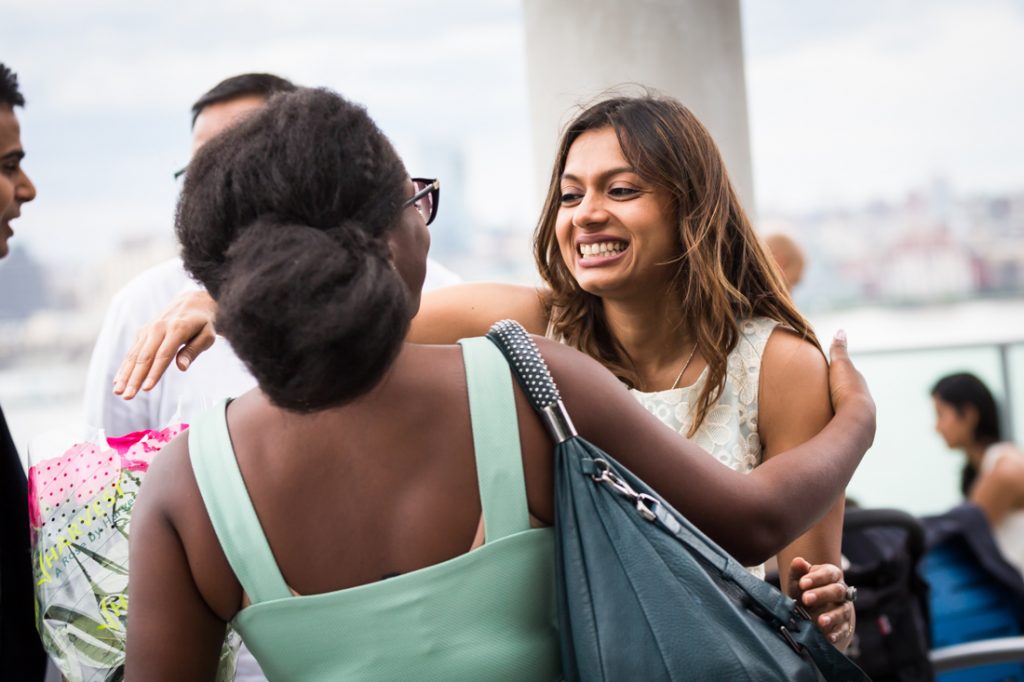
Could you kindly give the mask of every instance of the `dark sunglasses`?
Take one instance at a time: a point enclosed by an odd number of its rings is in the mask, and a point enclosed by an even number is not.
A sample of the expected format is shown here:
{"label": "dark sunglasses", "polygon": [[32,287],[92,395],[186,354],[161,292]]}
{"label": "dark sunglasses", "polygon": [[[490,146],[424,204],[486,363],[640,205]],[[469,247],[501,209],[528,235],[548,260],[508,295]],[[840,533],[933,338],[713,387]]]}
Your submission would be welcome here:
{"label": "dark sunglasses", "polygon": [[430,225],[436,217],[439,201],[439,192],[440,184],[438,179],[411,178],[415,191],[414,195],[401,205],[403,209],[414,205],[424,219],[426,225]]}

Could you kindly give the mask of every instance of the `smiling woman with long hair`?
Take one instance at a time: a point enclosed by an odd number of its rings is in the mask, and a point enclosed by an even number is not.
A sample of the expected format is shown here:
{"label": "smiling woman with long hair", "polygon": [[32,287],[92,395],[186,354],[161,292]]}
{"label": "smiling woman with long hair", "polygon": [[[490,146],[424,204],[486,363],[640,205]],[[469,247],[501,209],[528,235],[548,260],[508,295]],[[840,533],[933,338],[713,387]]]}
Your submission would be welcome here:
{"label": "smiling woman with long hair", "polygon": [[[535,258],[546,288],[469,284],[430,294],[413,325],[411,339],[438,342],[481,331],[494,319],[508,317],[594,357],[631,389],[635,397],[664,423],[693,440],[729,467],[746,473],[784,449],[807,440],[822,428],[831,415],[824,357],[812,329],[793,304],[778,271],[741,207],[713,138],[692,112],[672,98],[647,96],[610,98],[586,108],[569,124],[560,140],[547,195],[535,235]],[[847,645],[853,633],[853,615],[839,568],[843,504],[837,503],[823,521],[778,555],[781,581],[791,596],[800,597],[803,589],[828,585],[803,596],[821,626],[839,646]],[[750,569],[763,577],[762,565]]]}

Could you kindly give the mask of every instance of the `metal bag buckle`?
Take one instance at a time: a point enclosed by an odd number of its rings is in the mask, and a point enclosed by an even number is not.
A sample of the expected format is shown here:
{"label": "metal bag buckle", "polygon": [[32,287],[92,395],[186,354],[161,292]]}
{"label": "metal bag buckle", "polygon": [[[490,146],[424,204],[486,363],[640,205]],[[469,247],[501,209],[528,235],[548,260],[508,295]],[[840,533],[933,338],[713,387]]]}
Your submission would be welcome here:
{"label": "metal bag buckle", "polygon": [[656,510],[660,504],[659,500],[645,493],[639,493],[634,489],[612,469],[610,464],[604,459],[596,458],[592,461],[601,473],[591,474],[591,479],[598,483],[605,483],[616,493],[635,503],[636,509],[645,520],[653,522],[657,519]]}

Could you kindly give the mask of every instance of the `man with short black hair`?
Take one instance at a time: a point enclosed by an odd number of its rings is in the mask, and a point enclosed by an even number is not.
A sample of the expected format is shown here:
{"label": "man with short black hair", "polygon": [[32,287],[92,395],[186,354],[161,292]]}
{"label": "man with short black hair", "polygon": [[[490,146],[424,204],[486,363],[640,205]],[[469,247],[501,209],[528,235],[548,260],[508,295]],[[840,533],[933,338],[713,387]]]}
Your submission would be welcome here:
{"label": "man with short black hair", "polygon": [[[6,679],[39,681],[45,677],[46,658],[36,627],[28,512],[26,475],[0,408],[0,674]],[[19,89],[17,76],[0,62],[0,259],[8,254],[8,241],[14,234],[9,223],[19,217],[22,204],[33,200],[37,192],[21,165],[25,153],[20,140],[20,125],[13,108],[24,106],[25,101]]]}
{"label": "man with short black hair", "polygon": [[[200,97],[192,106],[192,131],[191,154],[193,155],[208,141],[241,118],[264,105],[273,94],[295,91],[297,86],[283,78],[268,73],[249,73],[229,78],[219,83]],[[178,173],[185,172],[187,167]]]}
{"label": "man with short black hair", "polygon": [[293,91],[298,88],[291,81],[269,73],[247,73],[225,79],[203,94],[192,106],[192,125],[194,129],[198,117],[203,110],[212,105],[238,99],[245,96],[261,97],[264,101],[276,93]]}

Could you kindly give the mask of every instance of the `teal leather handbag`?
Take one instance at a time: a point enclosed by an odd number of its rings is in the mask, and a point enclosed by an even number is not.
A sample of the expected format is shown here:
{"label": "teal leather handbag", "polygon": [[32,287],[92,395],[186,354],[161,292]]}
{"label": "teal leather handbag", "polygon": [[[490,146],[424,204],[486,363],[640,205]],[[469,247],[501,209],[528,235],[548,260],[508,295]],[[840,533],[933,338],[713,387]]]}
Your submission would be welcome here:
{"label": "teal leather handbag", "polygon": [[577,434],[535,343],[518,323],[508,320],[497,323],[487,335],[502,351],[534,408],[540,413],[555,442],[556,585],[563,674],[567,680],[604,681],[639,680],[831,680],[855,682],[868,679],[859,668],[833,647],[794,600],[750,573],[625,467]]}

